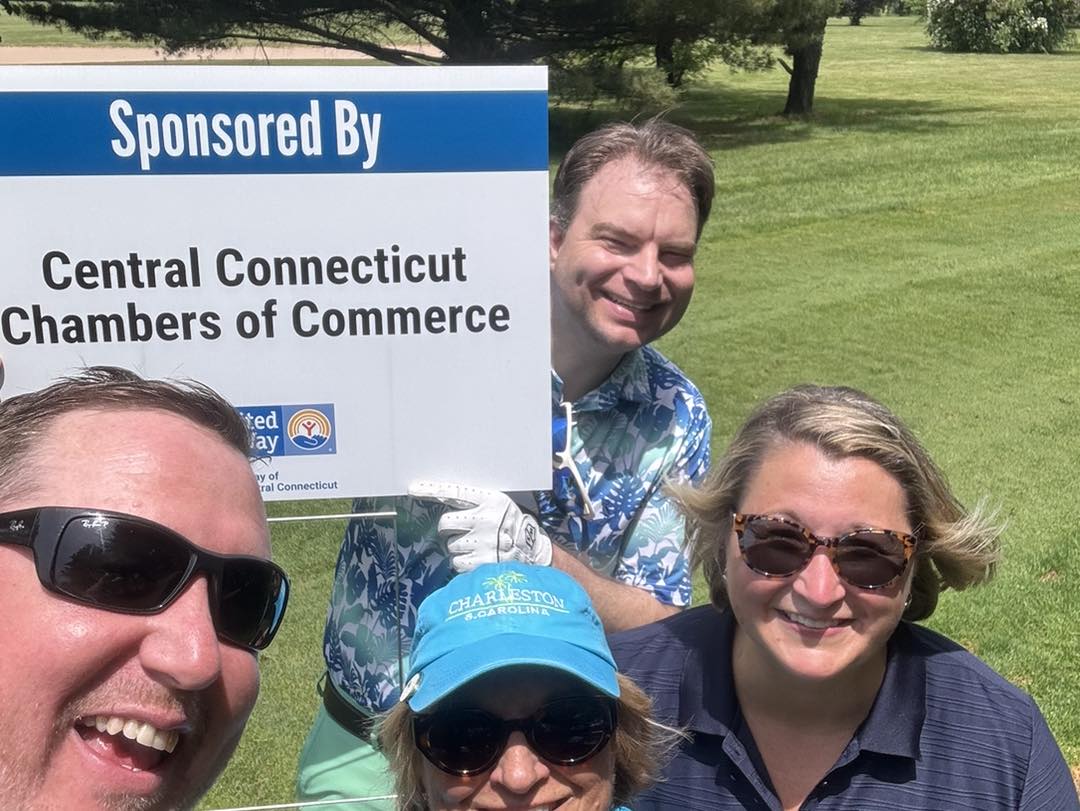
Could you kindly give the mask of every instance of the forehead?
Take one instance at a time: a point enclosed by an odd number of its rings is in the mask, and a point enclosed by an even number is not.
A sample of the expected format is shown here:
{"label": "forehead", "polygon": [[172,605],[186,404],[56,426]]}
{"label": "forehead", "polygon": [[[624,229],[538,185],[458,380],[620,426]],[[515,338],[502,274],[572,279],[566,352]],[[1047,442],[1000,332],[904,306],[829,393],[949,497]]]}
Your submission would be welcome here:
{"label": "forehead", "polygon": [[696,223],[696,209],[691,191],[683,180],[673,171],[661,166],[646,164],[633,157],[622,157],[605,163],[583,186],[579,194],[578,207],[575,218],[594,209],[605,210],[617,203],[649,200],[662,201],[677,206]]}
{"label": "forehead", "polygon": [[748,480],[739,509],[748,512],[781,513],[806,524],[813,532],[829,534],[843,533],[854,524],[884,527],[909,532],[906,493],[898,480],[875,461],[861,456],[833,456],[808,442],[793,442],[774,445],[763,455],[760,465]]}
{"label": "forehead", "polygon": [[222,553],[268,556],[269,548],[264,508],[248,460],[214,433],[176,414],[150,409],[79,410],[60,416],[51,424],[34,453],[34,483],[24,506],[66,506],[105,509],[137,515],[168,526],[198,545]]}

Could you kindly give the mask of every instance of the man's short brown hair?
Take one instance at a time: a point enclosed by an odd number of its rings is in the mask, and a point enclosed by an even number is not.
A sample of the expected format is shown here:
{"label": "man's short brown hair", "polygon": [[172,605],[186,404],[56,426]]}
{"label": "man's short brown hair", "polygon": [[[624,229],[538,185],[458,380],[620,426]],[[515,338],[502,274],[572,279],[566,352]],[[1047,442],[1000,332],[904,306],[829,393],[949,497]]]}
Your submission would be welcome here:
{"label": "man's short brown hair", "polygon": [[60,380],[41,390],[18,395],[0,402],[0,500],[7,500],[35,487],[34,463],[35,456],[43,438],[57,418],[76,411],[151,409],[173,413],[209,430],[246,456],[251,457],[251,435],[247,424],[233,407],[209,387],[193,381],[181,382],[145,379],[130,371],[116,367],[94,366]]}
{"label": "man's short brown hair", "polygon": [[660,118],[651,118],[642,123],[617,122],[606,125],[581,137],[572,145],[557,171],[552,191],[551,220],[561,232],[565,232],[576,213],[581,189],[602,167],[615,160],[632,157],[644,167],[661,169],[673,173],[691,193],[697,215],[696,236],[700,236],[710,212],[715,192],[715,184],[712,160],[692,132]]}

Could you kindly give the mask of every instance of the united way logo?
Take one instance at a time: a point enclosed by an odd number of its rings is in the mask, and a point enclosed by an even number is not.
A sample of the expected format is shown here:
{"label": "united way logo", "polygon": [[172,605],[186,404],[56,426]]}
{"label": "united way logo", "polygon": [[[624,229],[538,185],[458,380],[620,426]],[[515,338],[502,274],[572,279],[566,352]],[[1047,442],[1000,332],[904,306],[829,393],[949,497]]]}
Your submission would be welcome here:
{"label": "united way logo", "polygon": [[253,446],[257,455],[273,457],[286,456],[336,454],[334,405],[330,404],[295,404],[293,405],[243,406],[238,409],[251,431]]}
{"label": "united way logo", "polygon": [[330,441],[333,431],[333,422],[321,409],[310,407],[298,411],[291,415],[288,421],[286,430],[289,440],[298,448],[305,451],[314,451],[320,449]]}

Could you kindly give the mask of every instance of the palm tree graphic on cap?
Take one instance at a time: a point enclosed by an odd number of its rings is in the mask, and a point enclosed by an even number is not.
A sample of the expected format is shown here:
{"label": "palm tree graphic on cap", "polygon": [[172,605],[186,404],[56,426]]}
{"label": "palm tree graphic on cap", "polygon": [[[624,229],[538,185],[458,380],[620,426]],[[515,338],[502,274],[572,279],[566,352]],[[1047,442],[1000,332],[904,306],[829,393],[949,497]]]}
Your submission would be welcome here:
{"label": "palm tree graphic on cap", "polygon": [[507,572],[484,580],[484,585],[490,588],[495,589],[501,592],[505,592],[510,586],[521,583],[527,582],[527,577],[523,574],[519,572]]}

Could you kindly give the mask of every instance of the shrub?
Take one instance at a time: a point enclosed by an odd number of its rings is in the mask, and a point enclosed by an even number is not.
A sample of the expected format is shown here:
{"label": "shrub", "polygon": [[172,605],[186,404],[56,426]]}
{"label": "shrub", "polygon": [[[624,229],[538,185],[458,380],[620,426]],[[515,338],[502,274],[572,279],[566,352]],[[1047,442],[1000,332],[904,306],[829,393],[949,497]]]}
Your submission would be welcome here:
{"label": "shrub", "polygon": [[582,58],[549,59],[551,96],[558,102],[590,105],[614,100],[617,108],[650,114],[674,107],[678,101],[677,91],[668,84],[663,70],[647,64],[642,60],[612,61],[586,56]]}
{"label": "shrub", "polygon": [[1049,52],[1057,49],[1071,41],[1067,23],[1077,12],[1080,0],[926,0],[927,30],[933,47],[964,52]]}
{"label": "shrub", "polygon": [[920,4],[914,0],[890,0],[886,4],[885,9],[887,12],[898,16],[907,16],[920,13],[925,3]]}
{"label": "shrub", "polygon": [[839,16],[848,16],[851,25],[860,25],[862,17],[878,13],[888,6],[885,0],[842,0],[840,7],[838,12]]}

